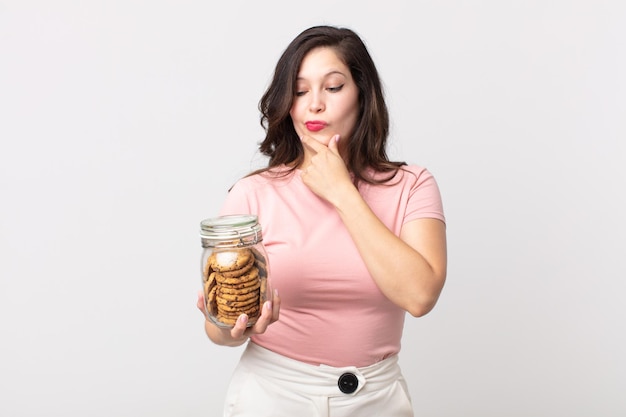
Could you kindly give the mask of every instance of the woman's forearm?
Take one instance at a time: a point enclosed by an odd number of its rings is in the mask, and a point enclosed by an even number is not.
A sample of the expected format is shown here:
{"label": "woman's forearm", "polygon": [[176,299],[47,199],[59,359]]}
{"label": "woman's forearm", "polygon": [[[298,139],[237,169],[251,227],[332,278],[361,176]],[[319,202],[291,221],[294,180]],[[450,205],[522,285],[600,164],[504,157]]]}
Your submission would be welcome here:
{"label": "woman's forearm", "polygon": [[410,222],[404,227],[400,237],[391,232],[377,217],[362,198],[356,189],[344,193],[333,203],[355,243],[371,275],[382,292],[393,302],[414,316],[421,316],[429,312],[434,306],[443,287],[446,275],[446,256],[445,225],[441,221],[434,219],[423,219]]}

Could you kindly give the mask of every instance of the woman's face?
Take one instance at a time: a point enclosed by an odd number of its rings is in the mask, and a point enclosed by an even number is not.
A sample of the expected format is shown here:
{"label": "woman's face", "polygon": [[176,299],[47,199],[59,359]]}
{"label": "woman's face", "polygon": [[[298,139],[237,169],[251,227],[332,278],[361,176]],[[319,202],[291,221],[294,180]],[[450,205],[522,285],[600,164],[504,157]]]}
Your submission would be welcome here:
{"label": "woman's face", "polygon": [[344,140],[349,138],[356,124],[359,110],[358,95],[358,89],[352,77],[349,69],[339,58],[332,48],[326,47],[320,47],[312,50],[306,55],[301,64],[296,83],[296,94],[290,112],[296,132],[300,137],[307,135],[326,145],[335,134],[341,135],[340,144]]}

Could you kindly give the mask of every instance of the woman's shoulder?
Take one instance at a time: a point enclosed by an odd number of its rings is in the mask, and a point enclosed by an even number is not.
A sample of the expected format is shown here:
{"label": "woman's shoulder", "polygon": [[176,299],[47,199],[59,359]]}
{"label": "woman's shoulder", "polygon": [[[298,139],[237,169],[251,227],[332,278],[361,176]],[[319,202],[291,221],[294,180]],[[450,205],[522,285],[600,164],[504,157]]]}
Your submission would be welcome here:
{"label": "woman's shoulder", "polygon": [[381,172],[373,173],[374,179],[378,180],[388,178],[390,184],[405,183],[410,183],[421,182],[429,178],[433,178],[432,174],[428,169],[423,166],[415,164],[406,164],[399,167],[395,173],[390,175],[389,173]]}
{"label": "woman's shoulder", "polygon": [[434,176],[430,170],[424,166],[415,164],[409,164],[401,167],[402,181],[406,182],[410,184],[414,187],[419,187],[428,184],[432,183],[436,184],[436,180]]}
{"label": "woman's shoulder", "polygon": [[283,165],[278,166],[256,171],[255,171],[237,180],[234,186],[237,187],[251,187],[255,188],[264,186],[268,186],[290,181],[294,176],[295,170]]}
{"label": "woman's shoulder", "polygon": [[420,175],[427,174],[431,175],[427,168],[423,166],[415,164],[408,164],[401,167],[401,170],[407,172],[417,175]]}

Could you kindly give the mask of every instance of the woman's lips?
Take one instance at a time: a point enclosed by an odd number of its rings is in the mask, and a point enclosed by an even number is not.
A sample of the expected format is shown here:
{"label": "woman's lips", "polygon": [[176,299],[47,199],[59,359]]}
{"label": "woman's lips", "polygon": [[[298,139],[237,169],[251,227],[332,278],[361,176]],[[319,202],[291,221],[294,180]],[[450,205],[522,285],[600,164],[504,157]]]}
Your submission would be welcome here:
{"label": "woman's lips", "polygon": [[315,132],[319,131],[323,129],[327,126],[327,123],[320,121],[309,121],[311,122],[306,122],[305,125],[309,131]]}

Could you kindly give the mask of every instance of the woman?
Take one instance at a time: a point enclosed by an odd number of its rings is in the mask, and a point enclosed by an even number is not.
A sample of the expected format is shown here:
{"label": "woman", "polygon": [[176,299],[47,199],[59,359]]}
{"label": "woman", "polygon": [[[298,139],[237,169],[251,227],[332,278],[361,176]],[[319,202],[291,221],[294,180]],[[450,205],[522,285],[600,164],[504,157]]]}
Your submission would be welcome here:
{"label": "woman", "polygon": [[[247,317],[242,314],[233,329],[222,329],[205,320],[207,336],[216,344],[234,346],[249,342],[232,379],[225,405],[225,416],[413,416],[411,401],[397,361],[406,311],[418,318],[433,309],[446,279],[446,249],[445,222],[439,190],[433,177],[425,168],[387,160],[386,148],[389,120],[380,80],[373,62],[362,40],[350,29],[320,26],[305,30],[292,41],[278,61],[272,83],[259,103],[266,135],[259,150],[270,158],[268,166],[238,181],[228,194],[220,214],[256,214],[263,229],[264,243],[270,263],[272,286],[277,289],[272,300],[267,301],[255,326],[246,329]],[[202,311],[204,300],[199,296],[198,306]]]}

